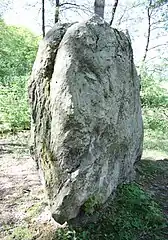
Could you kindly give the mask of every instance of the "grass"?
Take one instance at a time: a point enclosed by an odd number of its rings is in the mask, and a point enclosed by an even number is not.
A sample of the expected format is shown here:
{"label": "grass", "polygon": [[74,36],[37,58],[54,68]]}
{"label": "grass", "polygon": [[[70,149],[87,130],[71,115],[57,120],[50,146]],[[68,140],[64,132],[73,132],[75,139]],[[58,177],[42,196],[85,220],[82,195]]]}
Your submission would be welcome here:
{"label": "grass", "polygon": [[20,226],[16,227],[13,231],[11,235],[8,239],[9,240],[14,240],[12,239],[21,240],[32,240],[33,235],[32,234],[30,230],[27,226]]}
{"label": "grass", "polygon": [[41,213],[43,207],[44,207],[42,203],[40,202],[37,203],[28,208],[26,211],[27,218],[31,218],[35,217]]}
{"label": "grass", "polygon": [[167,175],[168,178],[168,166],[166,163],[165,165],[163,160],[158,161],[154,162],[156,161],[147,160],[143,160],[142,162],[141,160],[141,168],[143,171],[143,176],[149,176],[154,177],[156,176]]}
{"label": "grass", "polygon": [[[144,137],[143,154],[142,158],[144,159],[155,160],[164,159],[168,159],[168,131],[162,131],[147,129],[145,129]],[[166,124],[168,124],[168,121],[166,121]]]}
{"label": "grass", "polygon": [[122,240],[153,239],[162,239],[161,233],[162,229],[166,226],[166,220],[159,206],[156,202],[152,200],[150,196],[141,189],[136,183],[131,183],[133,184],[128,184],[118,187],[116,195],[115,200],[111,201],[107,208],[100,211],[98,219],[96,223],[92,223],[82,226],[82,228],[73,228],[70,226],[64,229],[59,229],[55,234],[54,240],[66,240],[70,239],[75,240],[91,240],[93,239],[100,240],[98,239],[105,240],[109,239]]}

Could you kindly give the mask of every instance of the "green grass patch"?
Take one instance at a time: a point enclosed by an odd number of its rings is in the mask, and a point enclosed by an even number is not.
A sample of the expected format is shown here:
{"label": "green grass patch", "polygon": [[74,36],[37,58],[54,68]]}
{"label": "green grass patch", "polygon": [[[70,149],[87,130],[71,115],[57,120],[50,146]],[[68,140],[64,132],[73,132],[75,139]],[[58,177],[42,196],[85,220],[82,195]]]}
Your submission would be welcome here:
{"label": "green grass patch", "polygon": [[10,240],[14,240],[12,239],[21,240],[32,240],[33,236],[28,227],[26,226],[20,226],[16,227],[13,231],[13,232],[9,238],[7,239]]}
{"label": "green grass patch", "polygon": [[38,203],[37,203],[33,205],[26,210],[27,216],[27,217],[31,218],[35,217],[41,213],[43,206],[44,205],[40,202]]}
{"label": "green grass patch", "polygon": [[162,230],[166,225],[166,221],[162,213],[158,204],[152,200],[150,196],[141,189],[137,184],[133,183],[134,184],[128,184],[118,187],[115,199],[109,203],[108,207],[104,210],[100,211],[98,219],[95,223],[91,223],[86,225],[79,228],[74,229],[71,227],[63,229],[59,229],[55,234],[55,240],[65,240],[69,239],[76,240],[90,240],[94,239],[99,240],[99,239],[103,240],[112,239],[118,240],[151,239],[164,239],[161,235]]}
{"label": "green grass patch", "polygon": [[[137,175],[138,179],[138,183],[139,181],[145,188],[145,186],[149,186],[154,184],[157,183],[158,187],[158,189],[160,185],[162,187],[167,185],[168,173],[168,160],[161,160],[157,161],[145,159],[139,162],[137,167],[137,171],[139,174]],[[160,201],[160,199],[156,199],[158,200],[159,203]],[[149,192],[151,189],[152,188],[149,188]],[[162,203],[161,203],[162,205],[164,204]]]}
{"label": "green grass patch", "polygon": [[142,160],[140,164],[141,164],[141,168],[143,172],[143,175],[147,175],[151,176],[156,175],[162,176],[160,175],[167,175],[168,178],[168,166],[167,162],[165,163],[164,164],[164,160],[158,161]]}
{"label": "green grass patch", "polygon": [[[168,156],[168,131],[160,131],[154,130],[156,131],[149,129],[145,129],[144,144],[144,150],[150,149],[157,150],[162,152],[166,155]],[[167,123],[168,125],[168,122]]]}

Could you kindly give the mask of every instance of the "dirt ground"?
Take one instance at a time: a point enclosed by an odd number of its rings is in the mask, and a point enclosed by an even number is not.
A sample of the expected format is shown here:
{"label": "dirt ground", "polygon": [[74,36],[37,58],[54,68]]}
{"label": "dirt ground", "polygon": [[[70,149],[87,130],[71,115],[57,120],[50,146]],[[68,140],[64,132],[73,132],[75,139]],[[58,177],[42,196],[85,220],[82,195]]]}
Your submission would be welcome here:
{"label": "dirt ground", "polygon": [[[58,226],[54,223],[52,221],[47,201],[42,184],[41,184],[35,162],[31,157],[28,148],[29,132],[20,132],[20,133],[1,136],[0,143],[0,239],[9,240],[13,239],[20,240],[45,239],[50,239],[49,232],[51,235]],[[146,159],[140,162],[137,168],[138,174],[137,182],[151,194],[155,200],[159,203],[165,214],[168,218],[168,159],[160,159],[153,161]],[[168,229],[164,230],[168,240]]]}
{"label": "dirt ground", "polygon": [[44,228],[53,228],[53,225],[44,191],[43,187],[40,181],[38,171],[37,172],[35,161],[31,158],[28,147],[29,136],[29,132],[21,132],[14,135],[5,135],[1,137],[0,142],[0,239],[15,239],[20,240],[38,239],[45,239],[45,237],[43,238],[41,232],[44,232]]}

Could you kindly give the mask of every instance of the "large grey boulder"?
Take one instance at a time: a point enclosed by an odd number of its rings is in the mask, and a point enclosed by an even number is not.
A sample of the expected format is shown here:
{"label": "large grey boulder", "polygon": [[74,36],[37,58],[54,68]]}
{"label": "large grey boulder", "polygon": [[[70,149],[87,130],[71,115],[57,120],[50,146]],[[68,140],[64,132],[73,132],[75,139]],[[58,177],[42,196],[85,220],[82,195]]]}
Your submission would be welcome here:
{"label": "large grey boulder", "polygon": [[32,135],[35,156],[43,173],[45,185],[49,199],[52,214],[55,220],[61,223],[76,217],[86,204],[92,199],[98,204],[103,204],[115,190],[118,184],[132,180],[134,176],[134,163],[141,158],[142,148],[143,131],[140,102],[140,82],[133,61],[133,54],[130,41],[124,33],[112,28],[98,16],[94,16],[86,22],[69,25],[57,25],[46,35],[39,48],[32,74],[29,88],[32,110]]}

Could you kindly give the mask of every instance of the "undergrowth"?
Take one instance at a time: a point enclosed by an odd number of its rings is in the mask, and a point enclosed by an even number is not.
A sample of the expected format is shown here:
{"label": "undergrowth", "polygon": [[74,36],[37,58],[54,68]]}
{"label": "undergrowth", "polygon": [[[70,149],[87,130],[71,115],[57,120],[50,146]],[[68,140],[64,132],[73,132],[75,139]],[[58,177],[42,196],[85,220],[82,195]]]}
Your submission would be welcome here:
{"label": "undergrowth", "polygon": [[28,100],[27,85],[27,81],[28,77],[24,76],[25,77],[16,77],[11,80],[10,84],[6,85],[7,86],[0,85],[0,119],[1,129],[0,129],[2,132],[4,127],[4,129],[15,130],[25,130],[30,128],[30,117]]}
{"label": "undergrowth", "polygon": [[141,91],[141,98],[142,108],[144,127],[144,142],[143,149],[146,150],[157,150],[164,154],[168,156],[168,101],[168,90],[160,86],[160,83],[161,79],[157,80],[151,75],[146,74],[148,73],[142,73],[142,78],[141,82],[142,86]]}
{"label": "undergrowth", "polygon": [[0,133],[8,132],[10,131],[25,130],[30,128],[30,117],[28,104],[27,89],[27,84],[32,68],[33,62],[34,62],[37,50],[39,38],[37,37],[26,28],[13,26],[9,26],[0,18],[0,27],[1,31],[0,40],[0,66],[1,64],[0,73]]}
{"label": "undergrowth", "polygon": [[19,226],[15,228],[11,236],[6,239],[9,240],[13,240],[11,239],[22,240],[32,240],[32,235],[28,227],[26,226]]}
{"label": "undergrowth", "polygon": [[91,240],[93,239],[100,240],[98,239],[105,240],[109,239],[122,240],[153,239],[164,239],[161,235],[161,231],[166,225],[166,221],[162,213],[158,204],[151,199],[149,195],[142,190],[137,184],[133,183],[120,186],[117,191],[116,195],[115,200],[110,203],[106,209],[99,213],[99,217],[96,223],[91,223],[82,227],[74,229],[70,226],[64,229],[59,229],[55,234],[54,240],[66,240],[70,239],[75,240]]}

